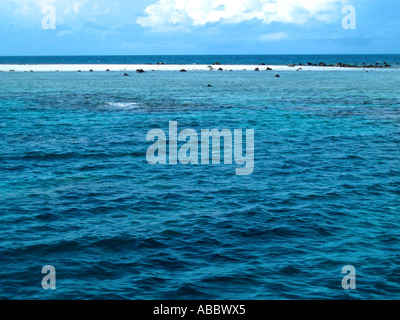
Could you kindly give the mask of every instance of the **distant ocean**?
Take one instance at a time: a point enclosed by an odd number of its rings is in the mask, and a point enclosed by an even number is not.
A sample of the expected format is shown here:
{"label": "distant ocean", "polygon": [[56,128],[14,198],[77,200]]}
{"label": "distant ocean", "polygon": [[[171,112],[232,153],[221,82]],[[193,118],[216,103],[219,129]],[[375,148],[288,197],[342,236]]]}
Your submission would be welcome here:
{"label": "distant ocean", "polygon": [[367,65],[378,63],[382,64],[386,62],[394,67],[400,65],[400,55],[192,55],[184,56],[180,55],[150,56],[57,56],[25,57],[21,56],[17,57],[10,57],[0,56],[0,64],[142,64],[163,62],[169,64],[211,64],[215,62],[220,62],[221,64],[234,65],[247,64],[251,65],[264,63],[268,65],[285,65],[299,63],[305,64],[310,63],[317,64],[321,62],[328,64],[333,64],[337,63],[361,65],[364,61]]}
{"label": "distant ocean", "polygon": [[[268,72],[159,72],[133,73],[127,78],[120,72],[69,72],[0,73],[0,299],[400,299],[400,69],[388,70],[333,72],[279,72],[280,79]],[[169,121],[177,121],[180,129],[255,129],[255,169],[251,176],[235,176],[234,165],[150,165],[146,160],[146,152],[151,144],[145,140],[149,130],[159,128],[167,132]],[[400,55],[368,55],[316,56],[172,56],[76,57],[0,57],[0,63],[34,64],[39,63],[127,63],[210,64],[217,61],[223,64],[356,63],[388,63],[395,67],[400,61]],[[357,273],[357,290],[342,289],[342,268],[347,265],[355,266]],[[41,269],[48,264],[56,268],[57,290],[43,290]]]}

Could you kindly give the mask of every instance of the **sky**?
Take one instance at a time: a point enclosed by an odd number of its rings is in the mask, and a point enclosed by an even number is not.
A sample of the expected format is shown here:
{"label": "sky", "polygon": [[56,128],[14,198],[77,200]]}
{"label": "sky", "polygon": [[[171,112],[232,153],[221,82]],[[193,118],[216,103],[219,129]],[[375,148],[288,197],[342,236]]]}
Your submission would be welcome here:
{"label": "sky", "polygon": [[[0,0],[0,56],[64,55],[129,55],[230,54],[400,54],[400,0],[395,0]],[[342,11],[345,6],[353,6],[356,15],[350,15],[348,10]],[[346,24],[353,23],[352,28],[343,28],[343,19]]]}

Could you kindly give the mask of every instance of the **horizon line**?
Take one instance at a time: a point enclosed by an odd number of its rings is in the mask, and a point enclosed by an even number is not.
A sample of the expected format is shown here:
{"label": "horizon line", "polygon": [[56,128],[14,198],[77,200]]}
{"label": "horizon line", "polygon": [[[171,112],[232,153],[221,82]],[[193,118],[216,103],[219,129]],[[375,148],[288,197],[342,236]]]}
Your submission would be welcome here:
{"label": "horizon line", "polygon": [[284,55],[291,56],[289,55],[298,56],[303,56],[326,55],[346,55],[350,56],[359,55],[371,56],[376,55],[400,55],[400,53],[311,53],[304,54],[298,53],[280,53],[275,54],[270,53],[260,54],[245,54],[235,53],[233,54],[107,54],[103,55],[99,54],[83,54],[61,55],[4,55],[0,54],[0,57],[103,57],[107,56],[111,57],[132,56],[286,56]]}

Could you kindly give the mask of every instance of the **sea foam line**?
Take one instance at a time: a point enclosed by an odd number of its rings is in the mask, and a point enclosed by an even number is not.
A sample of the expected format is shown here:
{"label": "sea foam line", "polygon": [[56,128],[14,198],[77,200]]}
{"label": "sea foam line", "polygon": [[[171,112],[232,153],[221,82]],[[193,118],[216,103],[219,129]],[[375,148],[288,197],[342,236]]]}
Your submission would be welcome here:
{"label": "sea foam line", "polygon": [[[80,72],[118,71],[123,72],[128,71],[130,72],[139,70],[148,71],[179,71],[183,70],[188,71],[256,71],[254,70],[264,71],[268,69],[273,69],[270,71],[353,71],[357,70],[359,71],[372,70],[370,69],[345,67],[305,66],[297,66],[293,67],[285,65],[199,65],[195,64],[185,65],[181,65],[173,64],[169,65],[131,64],[114,64],[110,65],[100,64],[20,64],[0,64],[0,72],[11,72],[9,71],[20,72],[75,72],[82,71]],[[387,68],[385,69],[373,69],[376,70],[399,70],[392,68]]]}

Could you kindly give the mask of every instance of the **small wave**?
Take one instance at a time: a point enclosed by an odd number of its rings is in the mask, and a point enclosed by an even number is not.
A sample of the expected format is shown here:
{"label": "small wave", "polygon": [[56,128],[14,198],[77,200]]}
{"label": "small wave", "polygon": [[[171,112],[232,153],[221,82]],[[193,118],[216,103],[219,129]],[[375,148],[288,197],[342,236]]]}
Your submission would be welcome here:
{"label": "small wave", "polygon": [[140,105],[138,103],[134,102],[107,102],[106,105],[112,107],[116,108],[117,109],[134,109],[139,108]]}

